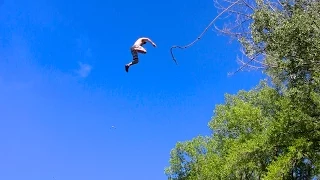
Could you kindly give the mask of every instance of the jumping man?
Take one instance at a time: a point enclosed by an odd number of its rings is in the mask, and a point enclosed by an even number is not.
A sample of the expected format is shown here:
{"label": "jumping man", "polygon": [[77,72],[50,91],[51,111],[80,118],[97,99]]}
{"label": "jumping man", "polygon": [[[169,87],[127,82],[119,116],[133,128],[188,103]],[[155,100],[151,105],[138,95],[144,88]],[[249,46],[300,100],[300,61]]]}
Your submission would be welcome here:
{"label": "jumping man", "polygon": [[142,47],[142,46],[148,42],[152,44],[155,48],[156,46],[157,45],[148,38],[144,37],[137,39],[133,46],[130,48],[133,59],[133,61],[125,65],[125,69],[127,73],[128,71],[130,66],[133,65],[137,64],[139,61],[138,56],[138,52],[144,54],[148,53],[147,52],[146,49]]}

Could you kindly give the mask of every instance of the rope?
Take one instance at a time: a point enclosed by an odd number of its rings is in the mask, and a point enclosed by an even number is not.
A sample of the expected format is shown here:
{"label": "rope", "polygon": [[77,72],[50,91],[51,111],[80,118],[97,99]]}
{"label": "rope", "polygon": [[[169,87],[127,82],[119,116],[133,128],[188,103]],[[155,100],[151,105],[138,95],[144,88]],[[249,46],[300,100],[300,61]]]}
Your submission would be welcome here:
{"label": "rope", "polygon": [[174,47],[175,48],[185,49],[191,46],[201,39],[201,38],[209,28],[219,17],[233,6],[239,2],[240,1],[242,0],[237,0],[228,7],[221,12],[221,13],[217,15],[205,29],[198,37],[198,38],[194,40],[194,41],[189,44],[184,46],[180,46],[176,45],[171,47],[170,49],[171,55],[176,64],[178,65],[173,53],[172,51]]}

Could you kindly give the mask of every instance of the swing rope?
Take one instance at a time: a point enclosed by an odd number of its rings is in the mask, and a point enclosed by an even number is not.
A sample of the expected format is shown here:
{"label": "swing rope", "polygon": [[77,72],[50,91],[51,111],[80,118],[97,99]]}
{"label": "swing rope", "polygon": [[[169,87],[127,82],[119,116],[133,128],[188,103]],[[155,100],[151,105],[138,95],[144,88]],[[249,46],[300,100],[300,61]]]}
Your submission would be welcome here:
{"label": "swing rope", "polygon": [[209,28],[219,17],[233,6],[242,0],[237,0],[228,7],[221,12],[221,13],[217,15],[205,29],[198,37],[198,38],[194,40],[194,41],[189,44],[184,46],[180,46],[176,45],[171,47],[170,50],[173,61],[178,65],[178,64],[175,57],[173,53],[173,49],[176,48],[184,49],[188,48],[194,44],[201,39],[201,38]]}

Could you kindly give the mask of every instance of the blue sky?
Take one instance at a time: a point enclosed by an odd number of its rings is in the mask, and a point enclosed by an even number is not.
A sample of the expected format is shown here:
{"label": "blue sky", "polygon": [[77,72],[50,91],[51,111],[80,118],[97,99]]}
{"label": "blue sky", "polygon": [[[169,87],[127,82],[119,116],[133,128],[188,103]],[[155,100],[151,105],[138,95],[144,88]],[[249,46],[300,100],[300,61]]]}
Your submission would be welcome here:
{"label": "blue sky", "polygon": [[[179,66],[172,61],[169,49],[173,45],[184,45],[195,39],[203,30],[217,13],[212,1],[188,1],[176,0],[150,1],[146,0],[136,1],[121,0],[117,1],[94,1],[80,0],[76,2],[59,0],[35,0],[31,1],[11,0],[1,2],[0,11],[0,142],[0,179],[11,180],[50,180],[54,178],[58,180],[126,180],[130,179],[149,180],[165,180],[164,169],[168,164],[170,151],[178,141],[189,140],[198,135],[206,135],[210,133],[207,124],[212,116],[215,105],[224,102],[224,93],[235,93],[241,89],[247,90],[256,85],[262,76],[260,72],[242,72],[230,77],[226,74],[235,70],[239,67],[235,59],[240,54],[237,43],[229,43],[229,37],[219,36],[211,28],[197,44],[186,50],[174,49]],[[146,46],[148,53],[140,57],[140,64],[131,67],[129,73],[125,72],[124,65],[131,61],[130,47],[139,36],[150,37],[159,47]],[[224,23],[221,19],[218,24]]]}

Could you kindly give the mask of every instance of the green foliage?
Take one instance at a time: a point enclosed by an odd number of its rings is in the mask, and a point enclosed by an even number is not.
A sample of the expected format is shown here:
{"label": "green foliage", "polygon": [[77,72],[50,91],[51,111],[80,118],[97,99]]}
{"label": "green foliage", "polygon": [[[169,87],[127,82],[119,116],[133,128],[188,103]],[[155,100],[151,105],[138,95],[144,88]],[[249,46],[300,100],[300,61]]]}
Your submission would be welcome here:
{"label": "green foliage", "polygon": [[200,136],[186,142],[179,142],[171,152],[170,165],[164,170],[169,179],[175,180],[248,179],[263,179],[267,180],[284,179],[309,179],[320,174],[320,61],[320,3],[312,0],[298,0],[291,3],[283,2],[281,10],[272,10],[262,1],[257,1],[257,5],[253,15],[253,21],[251,25],[252,40],[242,38],[240,41],[246,50],[247,55],[252,56],[264,53],[266,63],[276,65],[265,70],[276,86],[272,87],[263,81],[255,88],[249,91],[240,91],[235,95],[225,94],[225,104],[216,105],[214,115],[208,125],[212,131],[212,135],[208,137]]}
{"label": "green foliage", "polygon": [[256,54],[260,54],[262,51],[266,56],[265,62],[276,66],[278,68],[270,68],[267,72],[278,86],[286,84],[290,87],[298,87],[312,84],[318,87],[320,80],[320,75],[318,70],[320,67],[320,28],[320,3],[316,1],[306,0],[301,0],[292,5],[286,5],[284,10],[273,11],[265,5],[263,5],[257,9],[253,15],[252,32],[253,43],[248,43],[249,40],[242,40],[245,47],[249,53],[247,55]]}
{"label": "green foliage", "polygon": [[[209,126],[213,133],[211,137],[198,137],[190,141],[182,143],[178,143],[171,153],[170,166],[165,170],[170,179],[246,179],[292,179],[294,176],[303,175],[304,172],[300,172],[299,166],[306,166],[313,171],[309,175],[314,175],[320,171],[315,168],[310,167],[319,163],[319,155],[320,125],[318,117],[313,117],[303,111],[304,107],[294,104],[289,96],[285,95],[281,95],[274,89],[262,82],[257,88],[248,92],[241,91],[236,95],[226,95],[226,104],[216,106],[213,119],[209,122]],[[320,99],[318,95],[314,98],[318,105],[316,109],[320,109]],[[307,159],[311,162],[308,166],[303,161]]]}

